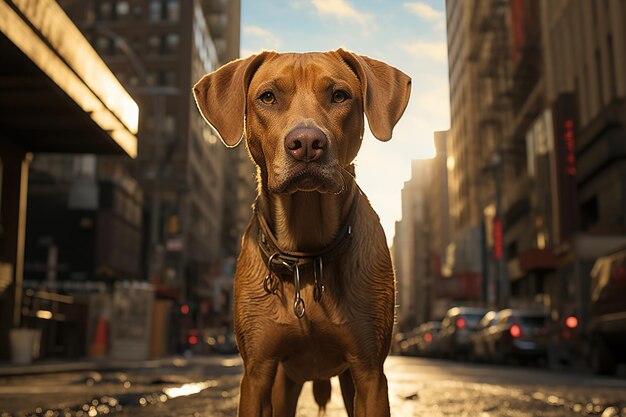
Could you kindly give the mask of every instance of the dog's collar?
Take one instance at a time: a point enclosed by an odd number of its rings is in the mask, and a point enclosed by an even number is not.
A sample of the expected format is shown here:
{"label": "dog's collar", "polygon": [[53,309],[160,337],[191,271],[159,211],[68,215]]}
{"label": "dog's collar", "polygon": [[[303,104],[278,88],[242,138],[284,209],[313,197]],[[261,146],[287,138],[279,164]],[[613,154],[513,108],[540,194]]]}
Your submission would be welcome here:
{"label": "dog's collar", "polygon": [[338,234],[330,244],[321,250],[314,252],[288,251],[281,248],[276,237],[269,226],[265,218],[258,209],[258,198],[253,207],[257,228],[257,242],[263,259],[268,268],[268,272],[263,282],[264,289],[269,294],[276,293],[278,286],[278,279],[274,276],[274,272],[280,270],[285,273],[292,273],[296,292],[294,304],[294,311],[297,317],[301,318],[304,314],[305,307],[304,302],[300,296],[300,268],[313,266],[315,280],[314,299],[319,302],[325,289],[323,283],[323,265],[331,262],[338,258],[349,246],[353,236],[355,218],[361,191],[357,185],[348,214]]}

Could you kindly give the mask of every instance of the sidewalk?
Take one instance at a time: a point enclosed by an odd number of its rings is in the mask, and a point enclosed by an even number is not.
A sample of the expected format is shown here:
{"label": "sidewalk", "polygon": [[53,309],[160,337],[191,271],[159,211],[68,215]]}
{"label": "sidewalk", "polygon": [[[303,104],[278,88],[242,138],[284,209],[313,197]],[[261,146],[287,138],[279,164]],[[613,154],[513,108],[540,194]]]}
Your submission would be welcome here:
{"label": "sidewalk", "polygon": [[[168,367],[180,368],[198,365],[215,363],[223,361],[229,357],[220,355],[209,355],[207,356],[197,356],[188,358],[180,356],[175,356],[142,360],[125,360],[106,358],[83,358],[63,360],[48,360],[36,361],[31,364],[25,365],[17,365],[4,362],[0,362],[0,377],[11,377],[15,376],[70,372],[89,371],[95,371],[106,372],[145,369],[152,369]],[[237,357],[233,357],[233,360],[241,360]]]}

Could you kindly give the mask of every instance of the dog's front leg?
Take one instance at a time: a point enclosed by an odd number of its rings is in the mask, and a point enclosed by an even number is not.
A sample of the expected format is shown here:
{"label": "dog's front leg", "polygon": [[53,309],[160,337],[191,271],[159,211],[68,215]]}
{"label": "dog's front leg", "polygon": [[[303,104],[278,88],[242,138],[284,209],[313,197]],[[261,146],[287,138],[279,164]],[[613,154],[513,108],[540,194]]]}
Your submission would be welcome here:
{"label": "dog's front leg", "polygon": [[351,367],[351,371],[353,375],[356,392],[354,400],[354,417],[390,417],[387,380],[381,365],[378,369],[364,369],[360,367]]}
{"label": "dog's front leg", "polygon": [[238,417],[272,417],[271,393],[277,369],[278,361],[264,361],[263,363],[256,361],[250,364],[246,363],[244,367],[244,374],[241,382],[239,407],[238,412]]}

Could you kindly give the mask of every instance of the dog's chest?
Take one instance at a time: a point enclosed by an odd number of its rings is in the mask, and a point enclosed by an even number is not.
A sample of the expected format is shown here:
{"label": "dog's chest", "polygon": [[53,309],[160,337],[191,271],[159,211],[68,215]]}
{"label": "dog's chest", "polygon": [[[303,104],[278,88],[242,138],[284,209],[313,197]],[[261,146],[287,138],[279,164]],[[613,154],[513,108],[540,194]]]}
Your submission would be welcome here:
{"label": "dog's chest", "polygon": [[346,324],[336,324],[330,322],[327,315],[317,312],[318,308],[311,307],[309,314],[297,320],[288,320],[280,326],[281,330],[280,342],[277,348],[282,361],[289,376],[295,380],[325,379],[340,373],[346,368],[346,360],[345,356],[348,336],[351,331]]}
{"label": "dog's chest", "polygon": [[305,305],[305,314],[300,319],[294,314],[292,293],[288,291],[276,296],[274,309],[279,327],[279,341],[276,347],[287,372],[290,377],[295,380],[305,380],[329,378],[342,372],[346,366],[345,354],[350,331],[347,318],[344,309],[337,305],[337,299],[330,291],[326,291],[319,302],[314,300],[312,288],[304,287],[300,292]]}

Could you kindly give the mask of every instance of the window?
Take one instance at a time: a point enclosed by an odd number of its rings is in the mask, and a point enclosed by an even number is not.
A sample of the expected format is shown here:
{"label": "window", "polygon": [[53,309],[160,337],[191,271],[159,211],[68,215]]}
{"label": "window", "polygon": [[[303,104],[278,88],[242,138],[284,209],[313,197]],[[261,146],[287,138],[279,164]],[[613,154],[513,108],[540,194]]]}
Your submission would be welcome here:
{"label": "window", "polygon": [[166,17],[168,21],[178,21],[180,16],[180,4],[179,0],[167,0],[166,11]]}
{"label": "window", "polygon": [[175,71],[173,70],[167,70],[169,71],[164,71],[160,72],[159,77],[159,85],[166,86],[172,86],[176,85],[177,79],[177,75]]}
{"label": "window", "polygon": [[146,80],[145,81],[147,85],[152,86],[156,85],[159,78],[159,77],[158,73],[154,71],[150,71],[146,76]]}
{"label": "window", "polygon": [[109,45],[109,39],[103,36],[100,36],[96,38],[95,43],[95,47],[97,51],[101,53],[107,49]]}
{"label": "window", "polygon": [[171,33],[163,35],[155,34],[149,36],[147,41],[148,51],[149,54],[154,54],[167,55],[176,53],[180,42],[180,38],[178,33]]}
{"label": "window", "polygon": [[149,6],[149,20],[152,21],[160,21],[162,16],[162,1],[160,0],[151,0]]}
{"label": "window", "polygon": [[171,22],[175,22],[179,20],[180,16],[180,0],[151,0],[149,7],[149,20],[154,22],[166,20]]}
{"label": "window", "polygon": [[176,52],[178,48],[180,39],[179,35],[176,33],[170,33],[166,35],[165,34],[162,50],[163,53],[171,54]]}
{"label": "window", "polygon": [[116,3],[115,10],[117,16],[123,16],[121,17],[128,15],[130,10],[130,6],[128,1],[119,1]]}
{"label": "window", "polygon": [[113,7],[112,8],[112,3],[109,1],[103,0],[99,0],[96,6],[96,19],[99,20],[107,20],[111,18]]}
{"label": "window", "polygon": [[109,38],[105,36],[97,36],[95,43],[95,48],[99,54],[104,55],[114,55],[116,50],[116,46],[114,40]]}
{"label": "window", "polygon": [[150,54],[156,54],[160,51],[161,47],[161,38],[159,35],[153,34],[155,35],[150,35],[147,40],[148,52]]}

